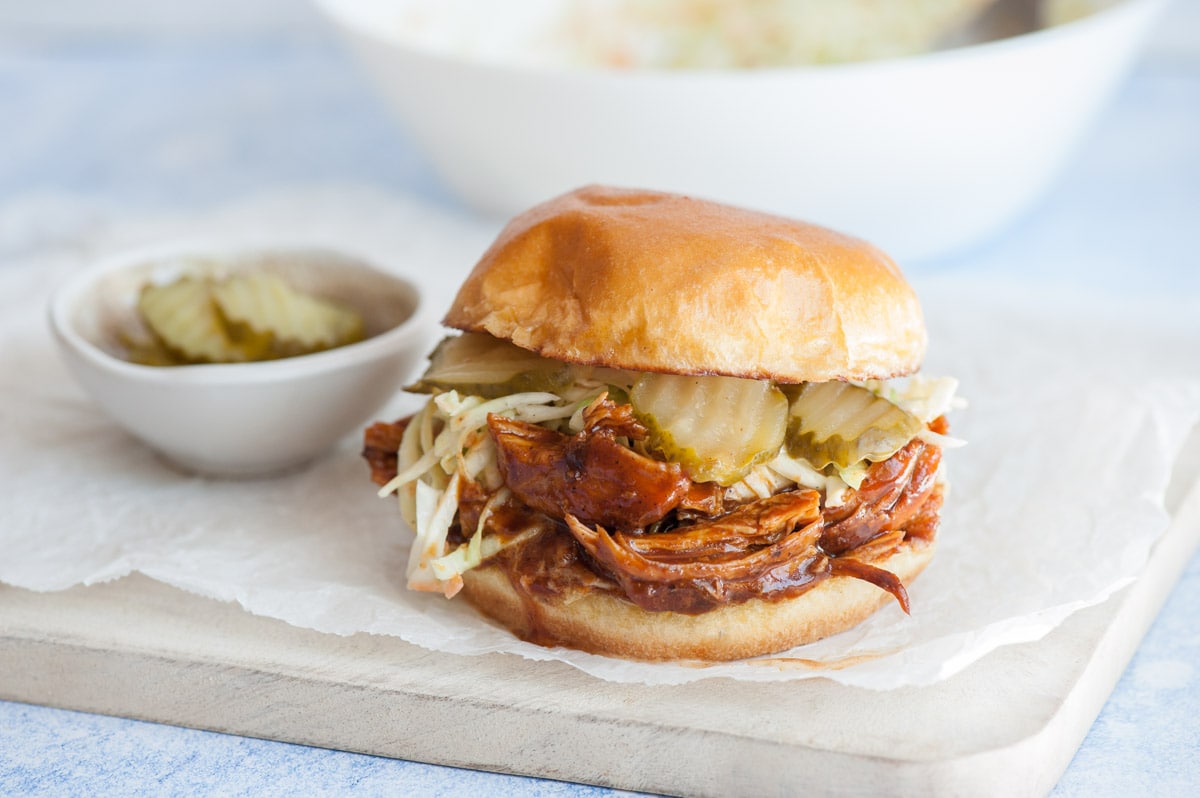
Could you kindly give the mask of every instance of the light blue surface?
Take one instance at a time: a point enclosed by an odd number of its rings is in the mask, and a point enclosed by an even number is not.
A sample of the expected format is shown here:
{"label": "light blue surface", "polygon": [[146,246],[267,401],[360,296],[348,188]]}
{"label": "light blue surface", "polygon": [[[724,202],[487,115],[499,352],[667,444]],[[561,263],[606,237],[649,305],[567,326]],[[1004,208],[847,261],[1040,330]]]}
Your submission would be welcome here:
{"label": "light blue surface", "polygon": [[[310,30],[304,36],[203,38],[156,47],[137,37],[29,43],[10,35],[0,49],[0,202],[35,193],[73,192],[146,209],[205,207],[264,189],[331,181],[369,184],[453,204],[334,41]],[[1124,296],[1185,295],[1200,312],[1200,64],[1199,57],[1145,62],[1120,93],[1050,196],[1003,235],[965,254],[906,267],[918,281],[948,271],[972,269],[1015,280],[1037,279],[1055,291],[1085,290]],[[597,788],[457,770],[0,702],[0,794],[270,793],[451,795],[474,794],[572,796],[614,794]],[[1194,558],[1056,790],[1054,796],[1200,795],[1200,560]]]}

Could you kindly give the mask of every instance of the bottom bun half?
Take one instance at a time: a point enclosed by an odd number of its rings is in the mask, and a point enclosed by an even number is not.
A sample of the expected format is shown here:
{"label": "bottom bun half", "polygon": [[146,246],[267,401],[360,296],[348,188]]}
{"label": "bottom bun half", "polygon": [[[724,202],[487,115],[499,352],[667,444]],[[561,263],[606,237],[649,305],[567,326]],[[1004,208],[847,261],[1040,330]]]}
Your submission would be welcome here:
{"label": "bottom bun half", "polygon": [[[602,655],[649,661],[680,660],[725,661],[775,653],[827,637],[859,624],[892,598],[887,592],[868,582],[846,576],[831,576],[797,597],[779,600],[753,599],[696,615],[647,611],[610,592],[594,590],[573,595],[568,599],[555,595],[534,595],[516,589],[505,570],[497,564],[486,564],[464,574],[463,596],[476,608],[525,640],[547,646],[560,645]],[[870,561],[873,566],[889,570],[908,586],[933,558],[934,543],[912,538],[888,556]]]}

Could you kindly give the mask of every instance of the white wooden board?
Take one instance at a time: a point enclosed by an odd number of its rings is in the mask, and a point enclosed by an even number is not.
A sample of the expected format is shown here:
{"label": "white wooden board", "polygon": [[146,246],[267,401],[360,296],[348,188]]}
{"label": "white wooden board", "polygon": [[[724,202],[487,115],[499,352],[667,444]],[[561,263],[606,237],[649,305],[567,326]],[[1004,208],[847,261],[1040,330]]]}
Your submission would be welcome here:
{"label": "white wooden board", "polygon": [[0,698],[387,756],[650,791],[694,795],[791,795],[800,790],[832,795],[1043,795],[1060,776],[1200,539],[1200,486],[1168,498],[1175,522],[1156,548],[1144,576],[1104,604],[1076,614],[1042,641],[1000,649],[951,680],[929,688],[874,692],[818,680],[765,684],[710,680],[671,688],[605,683],[558,663],[535,663],[509,655],[463,657],[429,652],[396,639],[365,635],[343,638],[299,629],[136,576],[105,585],[44,594],[0,586]]}

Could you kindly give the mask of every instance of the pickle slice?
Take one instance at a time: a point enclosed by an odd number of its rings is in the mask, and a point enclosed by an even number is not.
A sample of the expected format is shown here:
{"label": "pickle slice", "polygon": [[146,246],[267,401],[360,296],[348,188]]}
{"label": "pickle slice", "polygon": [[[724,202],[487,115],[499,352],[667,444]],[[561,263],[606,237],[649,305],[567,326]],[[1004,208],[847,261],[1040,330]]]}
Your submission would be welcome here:
{"label": "pickle slice", "polygon": [[253,336],[235,338],[224,323],[211,294],[210,286],[205,281],[189,277],[184,277],[169,284],[145,286],[139,295],[138,310],[146,324],[167,348],[188,363],[218,363],[245,362],[262,356],[269,343],[269,338]]}
{"label": "pickle slice", "polygon": [[815,467],[820,469],[832,464],[840,470],[848,469],[862,461],[876,462],[890,458],[924,427],[917,417],[865,388],[837,381],[808,383],[783,387],[790,400],[786,439],[788,455],[803,458]]}
{"label": "pickle slice", "polygon": [[559,392],[572,382],[571,367],[566,363],[546,358],[485,333],[465,333],[443,339],[430,356],[430,365],[418,381],[405,389],[411,392],[428,393],[455,390],[461,393],[490,398],[531,391]]}
{"label": "pickle slice", "polygon": [[211,291],[220,311],[230,325],[242,325],[254,334],[272,336],[276,356],[284,356],[311,353],[355,342],[363,338],[363,322],[359,313],[338,305],[294,290],[278,275],[262,272],[235,275],[215,285]]}
{"label": "pickle slice", "polygon": [[715,482],[727,486],[737,482],[756,465],[775,456],[784,440],[788,403],[783,393],[770,382],[717,376],[689,376],[646,373],[637,380],[630,391],[630,400],[636,415],[650,430],[649,445],[671,460],[680,463],[691,478],[700,482]]}
{"label": "pickle slice", "polygon": [[118,335],[118,339],[125,352],[124,358],[132,363],[149,366],[171,366],[184,365],[188,362],[168,349],[159,337],[146,333],[133,334],[122,330]]}

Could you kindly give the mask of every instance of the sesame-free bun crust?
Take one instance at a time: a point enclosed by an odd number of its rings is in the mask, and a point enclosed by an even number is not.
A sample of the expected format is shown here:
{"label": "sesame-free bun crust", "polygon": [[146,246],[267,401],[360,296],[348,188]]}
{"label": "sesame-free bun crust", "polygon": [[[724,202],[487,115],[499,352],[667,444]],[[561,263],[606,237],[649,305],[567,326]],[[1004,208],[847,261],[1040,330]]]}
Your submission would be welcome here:
{"label": "sesame-free bun crust", "polygon": [[592,186],[555,198],[518,216],[508,224],[465,281],[444,322],[463,331],[485,332],[546,356],[570,362],[683,374],[717,374],[791,382],[894,377],[918,369],[927,341],[918,299],[892,260],[868,243],[815,225],[673,194]]}
{"label": "sesame-free bun crust", "polygon": [[[698,615],[646,611],[608,591],[584,590],[569,597],[519,593],[500,564],[488,563],[464,573],[463,594],[476,608],[522,638],[546,645],[558,645],[621,658],[652,661],[679,660],[725,661],[775,653],[841,632],[862,622],[893,597],[868,582],[845,576],[829,577],[798,597],[780,600],[758,599],[724,606]],[[911,539],[888,556],[870,563],[895,574],[908,586],[933,557],[934,542]]]}

